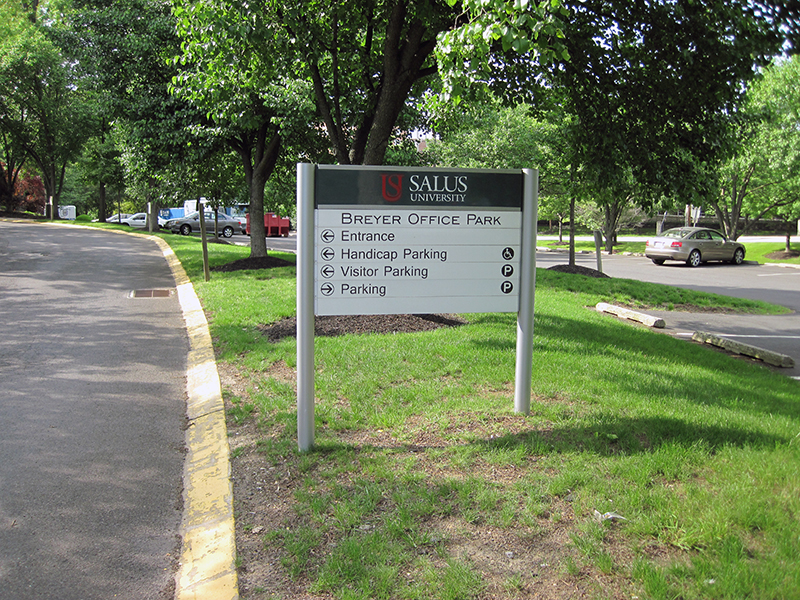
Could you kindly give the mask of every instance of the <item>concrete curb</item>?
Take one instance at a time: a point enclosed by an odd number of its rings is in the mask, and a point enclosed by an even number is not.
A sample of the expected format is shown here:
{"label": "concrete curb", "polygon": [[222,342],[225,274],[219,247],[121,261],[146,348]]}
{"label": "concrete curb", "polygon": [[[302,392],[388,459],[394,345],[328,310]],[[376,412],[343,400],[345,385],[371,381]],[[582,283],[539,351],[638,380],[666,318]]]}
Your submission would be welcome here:
{"label": "concrete curb", "polygon": [[732,340],[712,333],[700,331],[695,331],[692,336],[692,340],[697,342],[709,344],[716,346],[733,353],[755,358],[774,366],[784,368],[793,368],[795,364],[794,360],[789,356],[748,344]]}
{"label": "concrete curb", "polygon": [[187,365],[187,412],[188,424],[186,435],[187,454],[184,465],[184,507],[181,527],[182,547],[180,566],[176,576],[175,600],[239,600],[238,581],[235,563],[236,552],[229,448],[221,390],[211,339],[204,313],[192,285],[181,264],[168,244],[159,237],[149,236],[159,246],[173,273],[190,343]]}

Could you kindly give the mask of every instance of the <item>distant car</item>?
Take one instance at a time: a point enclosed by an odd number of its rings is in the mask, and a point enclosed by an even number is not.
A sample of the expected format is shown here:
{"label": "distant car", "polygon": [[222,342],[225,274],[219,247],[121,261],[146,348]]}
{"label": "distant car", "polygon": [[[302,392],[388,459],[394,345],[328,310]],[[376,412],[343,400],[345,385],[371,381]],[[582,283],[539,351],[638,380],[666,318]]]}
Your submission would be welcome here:
{"label": "distant car", "polygon": [[746,249],[743,244],[729,240],[720,232],[712,229],[696,227],[680,227],[666,230],[659,236],[647,240],[645,255],[658,265],[662,265],[667,260],[684,261],[688,266],[697,267],[703,262],[714,261],[725,261],[739,265],[744,261]]}
{"label": "distant car", "polygon": [[[145,228],[147,225],[147,213],[136,213],[136,214],[125,217],[120,220],[120,224],[127,225],[136,228]],[[158,224],[159,228],[163,227],[166,222],[163,218],[157,217]],[[106,222],[117,222],[115,217],[114,221],[108,220]]]}
{"label": "distant car", "polygon": [[138,228],[144,228],[146,225],[146,221],[147,213],[136,213],[128,217],[120,220],[120,224],[127,225],[131,227]]}
{"label": "distant car", "polygon": [[232,211],[231,217],[239,222],[243,233],[246,229],[247,213],[243,210],[235,207]]}
{"label": "distant car", "polygon": [[[175,219],[171,219],[165,223],[164,227],[175,233],[180,233],[183,235],[189,235],[193,232],[200,232],[200,216],[198,210],[182,218]],[[219,231],[224,237],[229,238],[233,236],[236,231],[244,232],[238,220],[220,212],[221,213],[217,213],[218,219]],[[215,225],[215,213],[212,211],[204,211],[204,218],[208,232],[213,232]]]}
{"label": "distant car", "polygon": [[[120,213],[116,213],[106,218],[105,223],[117,223],[122,219],[126,219],[132,215],[125,213],[118,214]],[[99,219],[93,219],[92,222],[99,222]]]}

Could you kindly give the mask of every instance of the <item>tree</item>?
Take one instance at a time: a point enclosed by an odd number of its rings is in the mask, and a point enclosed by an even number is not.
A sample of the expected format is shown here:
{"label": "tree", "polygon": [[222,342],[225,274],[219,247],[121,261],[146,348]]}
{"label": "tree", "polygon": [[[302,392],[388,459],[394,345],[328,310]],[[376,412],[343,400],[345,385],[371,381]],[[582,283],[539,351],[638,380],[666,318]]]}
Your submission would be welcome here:
{"label": "tree", "polygon": [[2,125],[7,166],[12,170],[4,178],[7,188],[15,170],[27,157],[35,162],[40,172],[48,197],[53,199],[53,216],[57,217],[57,206],[67,166],[79,153],[84,137],[87,108],[80,91],[76,89],[73,69],[49,37],[50,23],[46,27],[36,21],[36,5],[28,11],[29,22],[24,27],[18,22],[10,36],[3,40],[0,61],[0,91],[3,110]]}
{"label": "tree", "polygon": [[46,201],[44,185],[40,176],[23,169],[16,183],[14,191],[15,209],[32,212],[38,214],[43,214],[45,209]]}
{"label": "tree", "polygon": [[316,0],[310,3],[271,1],[266,4],[270,14],[288,33],[292,42],[289,47],[302,63],[305,73],[312,83],[316,105],[326,129],[336,161],[341,164],[381,164],[399,116],[416,84],[437,71],[433,56],[437,34],[451,26],[453,16],[451,10],[437,2],[422,1],[406,2],[391,0],[360,2],[336,0]]}
{"label": "tree", "polygon": [[19,35],[24,35],[27,20],[22,13],[20,5],[8,3],[0,6],[0,58],[0,77],[0,202],[8,208],[13,202],[16,183],[27,157],[27,153],[22,142],[22,134],[26,126],[26,114],[24,108],[18,105],[14,97],[14,74],[10,72],[6,61],[12,50]]}
{"label": "tree", "polygon": [[115,143],[110,131],[105,131],[105,122],[100,118],[101,125],[99,134],[89,138],[78,161],[77,166],[81,180],[87,184],[97,189],[97,202],[98,218],[100,222],[105,222],[108,209],[107,193],[109,188],[118,189],[124,187],[124,172],[120,160],[121,154]]}
{"label": "tree", "polygon": [[[139,204],[150,203],[149,228],[157,229],[157,201],[172,186],[168,180],[172,163],[184,162],[194,150],[190,126],[198,122],[202,115],[187,102],[170,94],[168,88],[177,69],[171,60],[180,50],[180,40],[176,32],[176,23],[169,0],[71,0],[70,27],[69,35],[64,35],[62,45],[80,66],[82,87],[93,92],[94,103],[98,108],[93,130],[100,138],[100,145],[104,146],[109,135],[116,142],[127,169],[126,180],[141,195]],[[106,180],[97,182],[102,187],[114,179],[113,170],[105,174]]]}
{"label": "tree", "polygon": [[453,119],[449,115],[438,119],[440,123],[435,129],[441,136],[441,140],[432,140],[426,152],[431,156],[430,161],[440,166],[467,168],[506,169],[539,168],[540,194],[547,195],[557,192],[564,184],[564,165],[559,162],[559,132],[557,124],[534,118],[530,106],[523,104],[511,107],[502,107],[497,100],[489,100],[481,103],[460,104],[457,109],[459,116]]}
{"label": "tree", "polygon": [[292,65],[286,49],[289,42],[282,30],[264,19],[264,10],[251,11],[249,7],[231,4],[221,0],[200,0],[190,3],[176,2],[173,8],[183,42],[183,53],[175,60],[181,69],[173,81],[173,93],[188,100],[205,112],[207,119],[195,132],[226,143],[240,158],[249,194],[251,233],[251,257],[267,256],[264,222],[264,191],[266,183],[279,163],[282,151],[289,143],[297,146],[296,156],[301,154],[304,140],[313,149],[315,132],[309,85],[292,77]]}
{"label": "tree", "polygon": [[[624,181],[631,171],[637,183],[689,202],[709,197],[715,187],[708,175],[733,149],[729,132],[747,82],[756,76],[758,68],[782,50],[787,39],[794,44],[800,34],[800,8],[779,1],[719,0],[632,2],[625,0],[564,1],[564,7],[549,24],[550,32],[562,32],[563,58],[551,53],[541,58],[529,53],[526,60],[511,59],[490,63],[488,77],[484,69],[466,81],[501,90],[510,82],[527,86],[527,95],[537,99],[555,94],[565,112],[573,117],[569,144],[574,173],[597,190],[610,189]],[[488,15],[504,16],[502,2],[486,1]],[[514,85],[506,97],[512,102],[522,94]],[[459,56],[470,57],[472,48],[459,50]],[[455,72],[465,63],[463,59],[449,67]]]}
{"label": "tree", "polygon": [[[270,64],[281,62],[279,73],[290,79],[302,78],[310,83],[317,110],[328,137],[332,155],[341,164],[379,164],[383,162],[400,118],[409,100],[427,88],[438,67],[433,53],[440,33],[470,25],[470,15],[461,8],[434,0],[370,0],[316,0],[300,3],[277,0],[261,0],[242,7],[220,0],[196,0],[190,4],[175,8],[188,23],[196,23],[198,47],[193,53],[199,57],[202,49],[213,49],[213,55],[230,56],[222,43],[214,40],[224,37],[226,46],[243,52],[240,60],[207,60],[208,80],[218,82],[228,77],[263,78],[263,73],[249,68],[252,52],[263,54],[262,67],[270,74]],[[526,12],[520,3],[517,12]],[[233,76],[238,69],[242,76]]]}
{"label": "tree", "polygon": [[748,232],[755,221],[765,216],[795,221],[800,217],[800,95],[797,84],[800,79],[800,59],[796,56],[789,60],[781,60],[765,69],[763,77],[747,89],[747,101],[736,132],[737,151],[718,171],[718,193],[711,198],[711,204],[726,234],[733,240]]}

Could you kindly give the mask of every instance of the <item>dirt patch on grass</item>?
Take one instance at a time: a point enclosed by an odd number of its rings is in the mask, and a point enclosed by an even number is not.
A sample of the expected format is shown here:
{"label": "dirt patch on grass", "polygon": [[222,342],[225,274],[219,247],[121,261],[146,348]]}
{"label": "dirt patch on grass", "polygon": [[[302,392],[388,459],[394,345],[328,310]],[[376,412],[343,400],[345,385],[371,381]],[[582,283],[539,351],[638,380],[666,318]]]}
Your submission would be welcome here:
{"label": "dirt patch on grass", "polygon": [[563,273],[583,275],[584,276],[598,278],[609,278],[609,276],[597,270],[577,265],[561,264],[563,265],[555,265],[547,269],[550,270]]}
{"label": "dirt patch on grass", "polygon": [[791,250],[789,251],[784,250],[770,253],[764,257],[771,260],[785,260],[792,259],[800,257],[800,251]]}

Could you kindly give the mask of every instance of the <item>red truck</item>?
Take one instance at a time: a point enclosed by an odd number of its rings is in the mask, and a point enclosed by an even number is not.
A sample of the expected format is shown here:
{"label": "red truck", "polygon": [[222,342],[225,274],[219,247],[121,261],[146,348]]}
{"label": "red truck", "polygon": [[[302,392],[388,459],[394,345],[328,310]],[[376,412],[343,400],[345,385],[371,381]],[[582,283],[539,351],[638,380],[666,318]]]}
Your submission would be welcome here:
{"label": "red truck", "polygon": [[[266,236],[268,237],[279,236],[288,237],[290,228],[290,219],[287,217],[282,218],[271,212],[264,214],[264,220]],[[250,222],[250,215],[248,212],[246,219],[246,234],[251,235]]]}

